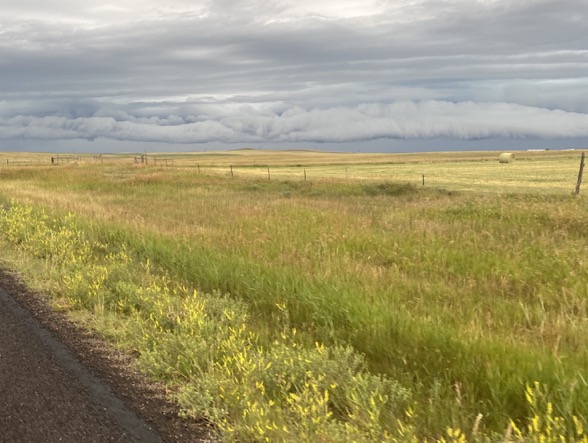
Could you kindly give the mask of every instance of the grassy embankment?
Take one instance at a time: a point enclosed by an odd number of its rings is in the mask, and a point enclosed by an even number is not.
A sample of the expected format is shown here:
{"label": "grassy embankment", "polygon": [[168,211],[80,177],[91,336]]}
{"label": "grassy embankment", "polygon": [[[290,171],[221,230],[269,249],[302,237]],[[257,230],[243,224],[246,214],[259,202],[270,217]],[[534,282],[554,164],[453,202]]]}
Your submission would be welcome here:
{"label": "grassy embankment", "polygon": [[[1,195],[59,212],[75,212],[87,238],[106,244],[125,245],[129,254],[141,261],[148,259],[173,280],[206,292],[220,291],[245,302],[250,316],[247,321],[261,346],[269,347],[276,335],[296,326],[301,343],[349,344],[365,355],[372,372],[381,372],[413,391],[417,409],[416,427],[425,434],[441,434],[446,426],[471,426],[478,413],[485,414],[480,427],[491,430],[506,429],[507,417],[521,419],[530,413],[523,394],[525,383],[538,381],[548,386],[548,397],[562,416],[588,415],[588,388],[582,374],[588,369],[587,335],[587,207],[584,200],[570,197],[577,161],[573,156],[551,153],[500,166],[488,153],[474,159],[446,156],[377,160],[353,157],[354,164],[342,156],[337,167],[306,153],[280,162],[279,154],[270,161],[273,177],[282,173],[290,181],[261,179],[258,153],[238,152],[224,164],[211,155],[207,166],[201,157],[176,159],[174,168],[138,168],[111,164],[3,169],[0,184]],[[481,193],[455,193],[381,181],[390,175],[399,182],[419,182],[421,173],[444,189],[476,189]],[[309,180],[292,180],[306,163]],[[196,174],[195,164],[202,165],[218,175]],[[237,164],[242,165],[231,179],[226,165]],[[36,284],[51,292],[42,279],[38,277]],[[95,315],[107,315],[93,306]],[[101,326],[108,333],[108,321]]]}

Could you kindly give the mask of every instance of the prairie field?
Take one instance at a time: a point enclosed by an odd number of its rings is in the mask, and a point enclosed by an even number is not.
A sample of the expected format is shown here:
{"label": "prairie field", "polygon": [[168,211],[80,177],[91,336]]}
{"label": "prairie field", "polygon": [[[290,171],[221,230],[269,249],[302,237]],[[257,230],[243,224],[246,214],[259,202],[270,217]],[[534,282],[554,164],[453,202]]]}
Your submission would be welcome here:
{"label": "prairie field", "polygon": [[79,322],[100,332],[117,346],[138,354],[138,365],[152,376],[167,382],[187,417],[210,420],[227,441],[395,441],[466,441],[505,441],[506,430],[522,440],[545,429],[525,426],[538,416],[569,441],[583,441],[588,408],[588,204],[582,192],[574,196],[580,153],[575,151],[517,152],[514,163],[499,164],[497,152],[373,154],[241,150],[225,152],[149,154],[145,165],[138,155],[80,155],[52,164],[48,154],[0,153],[0,236],[2,265],[19,271],[28,284],[50,296],[56,308],[66,310]]}

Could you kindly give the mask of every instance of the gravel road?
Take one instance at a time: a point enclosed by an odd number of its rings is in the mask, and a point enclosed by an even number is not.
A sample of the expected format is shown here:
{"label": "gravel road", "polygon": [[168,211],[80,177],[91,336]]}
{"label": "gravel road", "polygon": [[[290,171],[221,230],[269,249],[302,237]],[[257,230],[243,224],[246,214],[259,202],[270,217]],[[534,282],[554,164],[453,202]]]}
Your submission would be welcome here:
{"label": "gravel road", "polygon": [[41,296],[26,289],[13,275],[0,271],[0,442],[161,442],[165,441],[192,442],[209,441],[206,426],[179,418],[175,407],[165,399],[165,389],[149,381],[132,368],[131,359],[115,352],[96,336],[81,330],[68,321],[64,315],[52,311]]}

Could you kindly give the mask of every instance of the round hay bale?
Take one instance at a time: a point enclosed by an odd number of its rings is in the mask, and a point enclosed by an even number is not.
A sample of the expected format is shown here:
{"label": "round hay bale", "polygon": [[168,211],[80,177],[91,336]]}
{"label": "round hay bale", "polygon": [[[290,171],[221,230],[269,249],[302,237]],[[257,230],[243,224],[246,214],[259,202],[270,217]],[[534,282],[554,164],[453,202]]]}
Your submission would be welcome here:
{"label": "round hay bale", "polygon": [[502,163],[510,163],[514,161],[515,159],[515,154],[513,153],[502,153],[501,155],[500,153],[499,162]]}

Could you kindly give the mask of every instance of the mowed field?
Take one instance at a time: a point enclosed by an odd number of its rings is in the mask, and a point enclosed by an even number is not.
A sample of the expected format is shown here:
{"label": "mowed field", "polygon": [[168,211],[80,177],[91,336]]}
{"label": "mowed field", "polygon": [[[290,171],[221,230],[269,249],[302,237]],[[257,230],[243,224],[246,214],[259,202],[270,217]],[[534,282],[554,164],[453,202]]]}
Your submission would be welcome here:
{"label": "mowed field", "polygon": [[[565,193],[575,189],[581,150],[515,152],[516,162],[501,165],[498,161],[500,152],[454,152],[399,154],[332,153],[314,151],[264,151],[244,149],[238,151],[185,153],[159,153],[147,154],[147,166],[171,167],[177,169],[187,168],[209,174],[230,175],[243,178],[269,178],[278,180],[379,180],[422,185],[424,175],[426,186],[455,190],[508,193],[514,192]],[[50,165],[53,156],[60,165],[83,164],[100,164],[141,165],[141,154],[114,154],[95,155],[61,154],[62,161],[58,161],[59,155],[28,153],[0,153],[0,165],[15,166],[35,166]]]}
{"label": "mowed field", "polygon": [[[242,150],[216,153],[150,154],[145,165],[137,155],[76,156],[53,162],[48,154],[0,153],[0,197],[5,206],[2,216],[4,233],[3,264],[20,270],[29,284],[53,296],[56,304],[125,348],[137,353],[143,369],[174,387],[177,400],[189,417],[210,419],[228,441],[376,441],[447,437],[457,427],[469,441],[501,441],[513,423],[525,431],[527,420],[539,415],[546,424],[550,413],[561,418],[559,435],[580,440],[579,425],[588,415],[588,205],[582,193],[574,196],[580,157],[580,151],[517,152],[514,163],[500,164],[497,153],[352,154]],[[199,304],[187,295],[194,289],[207,296],[201,307],[212,306],[211,325],[187,333],[185,317],[196,318]],[[84,255],[58,258],[56,237],[66,245],[85,240]],[[219,344],[212,350],[194,349],[197,335]],[[226,327],[227,331],[246,331],[229,337],[205,336]],[[243,394],[251,384],[251,398],[230,397]],[[194,353],[208,356],[203,362]]]}
{"label": "mowed field", "polygon": [[469,190],[485,192],[536,192],[557,193],[569,191],[571,183],[573,191],[578,170],[580,153],[572,151],[541,151],[516,153],[517,162],[505,165],[498,162],[499,152],[432,153],[412,154],[343,154],[312,152],[292,152],[252,151],[245,150],[222,154],[198,154],[188,157],[170,158],[170,164],[191,166],[200,165],[201,169],[220,174],[228,174],[227,167],[233,164],[233,175],[262,178],[267,177],[268,166],[270,178],[292,180],[317,179],[383,180],[420,185],[425,175],[425,185],[454,190]]}

